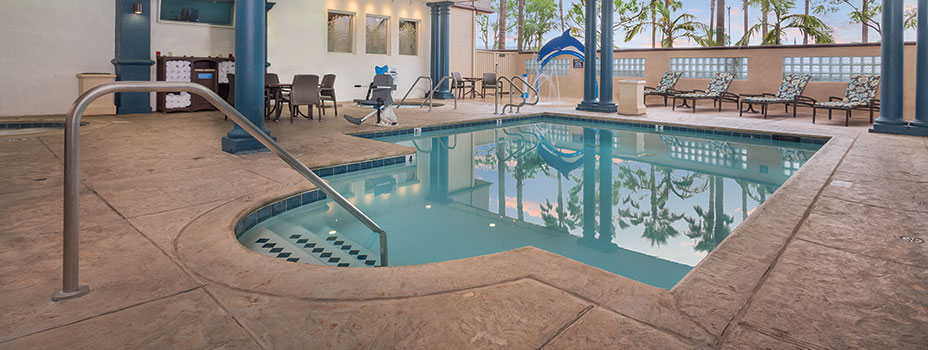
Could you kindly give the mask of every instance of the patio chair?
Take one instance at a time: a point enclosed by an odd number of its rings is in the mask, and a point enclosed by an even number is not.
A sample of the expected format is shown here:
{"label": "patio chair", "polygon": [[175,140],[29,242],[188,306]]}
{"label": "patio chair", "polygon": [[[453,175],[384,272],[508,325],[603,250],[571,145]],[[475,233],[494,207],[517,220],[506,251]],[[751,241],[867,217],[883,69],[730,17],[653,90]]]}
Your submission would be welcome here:
{"label": "patio chair", "polygon": [[[728,92],[730,85],[734,78],[735,73],[727,72],[715,73],[715,75],[708,85],[706,91],[697,89],[689,92],[681,93],[674,95],[673,105],[672,109],[675,110],[677,97],[683,99],[683,103],[680,107],[691,107],[694,114],[696,111],[696,101],[702,99],[711,99],[717,106],[719,111],[721,111],[723,101],[733,102],[737,106],[739,103],[739,96],[735,94]],[[690,106],[687,105],[687,100],[692,100],[694,105]]]}
{"label": "patio chair", "polygon": [[337,104],[334,86],[336,78],[336,75],[332,74],[325,74],[322,79],[322,82],[320,86],[320,97],[322,101],[322,111],[325,115],[325,101],[332,101],[334,112],[336,116],[338,115],[337,108]]}
{"label": "patio chair", "polygon": [[793,104],[793,117],[796,118],[797,109],[799,105],[811,107],[816,103],[816,99],[801,95],[811,78],[810,74],[788,74],[784,79],[776,94],[764,93],[760,95],[742,95],[741,102],[739,108],[739,116],[743,116],[745,103],[750,106],[757,104],[761,105],[761,111],[766,120],[768,113],[768,108],[770,104],[784,104],[788,113],[789,104]]}
{"label": "patio chair", "polygon": [[464,98],[464,94],[467,92],[466,88],[470,87],[467,81],[464,80],[459,72],[452,72],[451,75],[453,79],[452,85],[452,89],[458,90],[458,98]]}
{"label": "patio chair", "polygon": [[823,108],[828,110],[829,121],[832,117],[832,110],[837,109],[846,111],[846,121],[845,125],[849,127],[849,120],[852,110],[869,110],[870,123],[873,124],[873,116],[874,110],[879,111],[880,103],[875,97],[880,84],[880,75],[853,75],[843,98],[831,96],[827,102],[818,102],[813,105],[813,122],[815,124],[817,108]]}
{"label": "patio chair", "polygon": [[644,96],[645,100],[649,96],[663,96],[664,102],[664,106],[667,106],[668,98],[673,96],[680,92],[675,90],[674,88],[682,73],[680,72],[666,71],[656,87],[644,87]]}
{"label": "patio chair", "polygon": [[[308,119],[313,119],[313,111],[312,107],[315,106],[320,110],[319,122],[323,121],[321,113],[322,107],[322,103],[319,86],[319,77],[316,75],[296,75],[294,77],[289,99],[290,105],[290,121],[293,122],[293,116],[302,116]],[[308,115],[303,115],[299,108],[299,106],[308,106]]]}
{"label": "patio chair", "polygon": [[497,80],[497,75],[494,73],[483,73],[483,77],[481,87],[481,93],[485,98],[487,89],[492,89],[495,95],[498,88],[499,84]]}
{"label": "patio chair", "polygon": [[386,113],[388,124],[396,125],[396,118],[392,111],[395,106],[392,96],[392,91],[395,87],[393,81],[393,77],[388,74],[376,74],[369,86],[365,99],[355,99],[354,102],[361,106],[373,107],[375,109],[363,117],[354,117],[346,114],[342,116],[352,124],[359,125],[375,114],[377,115],[377,123],[381,124],[382,113]]}
{"label": "patio chair", "polygon": [[[282,104],[290,102],[288,97],[289,91],[286,91],[279,86],[280,82],[277,73],[265,73],[265,112],[266,110],[265,120],[269,120],[272,112],[276,112],[275,122],[279,120],[282,109]],[[273,101],[273,105],[270,103]]]}

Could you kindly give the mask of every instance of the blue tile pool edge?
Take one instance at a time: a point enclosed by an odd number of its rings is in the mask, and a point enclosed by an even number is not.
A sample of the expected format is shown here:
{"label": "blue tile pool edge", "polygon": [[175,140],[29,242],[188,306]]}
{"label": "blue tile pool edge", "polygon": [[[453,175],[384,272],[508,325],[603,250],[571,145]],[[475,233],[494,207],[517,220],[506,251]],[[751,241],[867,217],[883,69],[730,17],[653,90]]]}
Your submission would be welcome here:
{"label": "blue tile pool edge", "polygon": [[[263,205],[251,211],[239,218],[234,227],[235,239],[240,239],[243,234],[258,224],[271,218],[297,208],[327,199],[327,195],[319,189],[311,190],[291,195]],[[314,173],[321,177],[327,177],[399,164],[405,164],[410,154],[390,157],[313,169]]]}
{"label": "blue tile pool edge", "polygon": [[686,127],[653,122],[635,122],[565,115],[547,114],[532,115],[516,117],[504,117],[468,122],[464,122],[417,128],[410,128],[386,131],[381,131],[354,133],[348,135],[370,139],[375,139],[405,135],[415,135],[416,129],[421,129],[422,134],[439,131],[488,126],[505,126],[528,122],[563,121],[582,122],[597,125],[610,125],[650,131],[654,131],[655,126],[663,126],[663,131],[669,131],[693,134],[695,136],[715,135],[720,136],[735,137],[754,140],[766,140],[823,145],[831,138],[827,136],[795,136],[764,132],[746,132],[736,129],[710,129],[694,127]]}

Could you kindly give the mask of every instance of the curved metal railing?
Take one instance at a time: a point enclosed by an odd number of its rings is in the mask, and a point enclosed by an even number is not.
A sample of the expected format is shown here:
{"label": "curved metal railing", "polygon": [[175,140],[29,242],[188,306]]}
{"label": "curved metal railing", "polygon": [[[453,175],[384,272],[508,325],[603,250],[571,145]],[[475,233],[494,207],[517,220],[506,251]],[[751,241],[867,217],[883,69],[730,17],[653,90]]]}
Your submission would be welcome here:
{"label": "curved metal railing", "polygon": [[[450,76],[445,76],[440,79],[434,86],[430,92],[426,97],[430,104],[431,104],[435,93],[447,79],[453,81],[453,77],[449,75]],[[454,101],[454,110],[458,109],[457,108],[457,97],[452,92],[452,96]],[[424,106],[425,101],[423,101]],[[431,112],[431,106],[430,110]]]}
{"label": "curved metal railing", "polygon": [[524,80],[521,76],[516,76],[511,77],[513,81],[517,80],[521,82],[530,89],[530,91],[534,93],[535,99],[534,97],[534,101],[524,103],[524,105],[537,105],[537,104],[540,100],[540,98],[538,90],[531,84],[530,84]]}
{"label": "curved metal railing", "polygon": [[[409,95],[419,82],[420,80],[425,79],[428,81],[428,87],[434,86],[432,84],[432,79],[428,76],[419,76],[410,87],[402,98],[397,106],[398,109],[403,106],[405,101]],[[432,102],[429,98],[429,113],[432,109]],[[418,107],[423,107],[426,101],[422,101],[424,102]]]}
{"label": "curved metal railing", "polygon": [[[524,91],[520,88],[510,79],[507,77],[503,76],[498,78],[497,89],[496,94],[498,94],[499,90],[502,86],[500,82],[505,81],[510,85],[509,96],[510,100],[508,104],[504,105],[502,109],[502,114],[506,114],[506,107],[510,107],[510,113],[512,113],[514,107],[516,109],[516,113],[520,112],[520,108],[526,104],[526,100]],[[522,99],[522,101],[518,104],[513,103],[513,89],[519,91],[519,94]]]}
{"label": "curved metal railing", "polygon": [[249,120],[211,90],[200,84],[184,82],[144,82],[124,81],[97,86],[80,95],[71,106],[65,123],[64,196],[63,271],[62,290],[55,292],[52,297],[53,301],[68,299],[79,297],[89,292],[89,287],[79,285],[79,141],[80,137],[79,128],[82,114],[89,104],[101,96],[117,92],[173,92],[184,91],[201,96],[262,144],[276,154],[286,163],[379,236],[380,242],[381,266],[387,266],[387,233],[377,224],[346,199],[325,181],[318,176]]}

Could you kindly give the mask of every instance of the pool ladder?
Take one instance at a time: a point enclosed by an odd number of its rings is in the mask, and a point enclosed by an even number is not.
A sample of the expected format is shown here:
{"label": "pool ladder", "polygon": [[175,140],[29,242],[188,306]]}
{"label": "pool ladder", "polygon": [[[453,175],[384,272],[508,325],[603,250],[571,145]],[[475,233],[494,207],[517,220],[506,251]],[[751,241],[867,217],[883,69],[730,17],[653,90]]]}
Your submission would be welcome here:
{"label": "pool ladder", "polygon": [[200,84],[185,82],[152,82],[124,81],[100,85],[89,90],[78,97],[71,106],[66,119],[65,128],[64,191],[64,215],[62,289],[52,295],[52,301],[71,299],[83,296],[89,292],[89,286],[79,284],[79,192],[80,188],[79,167],[80,126],[82,114],[89,104],[101,96],[118,92],[173,92],[184,91],[203,97],[245,131],[273,152],[292,168],[321,190],[330,198],[379,236],[380,266],[387,266],[387,236],[384,230],[326,182],[291,154],[213,91]]}
{"label": "pool ladder", "polygon": [[[398,109],[403,106],[405,101],[409,95],[421,80],[427,80],[428,86],[433,87],[430,91],[426,96],[425,100],[419,105],[419,109],[420,108],[424,107],[427,102],[429,106],[429,112],[431,112],[433,107],[433,99],[432,97],[439,87],[447,80],[453,81],[453,76],[446,76],[439,80],[438,85],[432,85],[432,79],[428,76],[419,76],[410,87],[405,94],[397,106]],[[452,94],[454,101],[454,110],[458,109],[457,108],[457,100],[456,95]]]}
{"label": "pool ladder", "polygon": [[[514,76],[510,78],[503,76],[498,78],[498,83],[494,95],[494,115],[502,114],[506,114],[506,109],[508,106],[511,114],[514,108],[516,113],[519,113],[521,108],[526,105],[536,105],[540,99],[537,89],[527,82],[520,76]],[[501,114],[499,110],[499,100],[498,96],[501,90],[502,86],[501,82],[506,81],[509,86],[509,103],[504,105]],[[522,83],[523,85],[528,87],[530,91],[534,93],[534,97],[533,101],[529,102],[526,97],[526,93],[515,84],[514,80]],[[516,104],[513,100],[513,89],[518,91],[522,99],[520,103]]]}

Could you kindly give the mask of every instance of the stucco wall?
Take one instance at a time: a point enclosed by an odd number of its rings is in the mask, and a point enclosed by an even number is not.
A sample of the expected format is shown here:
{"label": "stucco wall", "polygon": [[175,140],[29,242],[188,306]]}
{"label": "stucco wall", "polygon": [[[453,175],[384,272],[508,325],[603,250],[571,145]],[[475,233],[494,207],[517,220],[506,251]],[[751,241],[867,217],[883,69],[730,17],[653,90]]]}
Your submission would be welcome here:
{"label": "stucco wall", "polygon": [[[796,56],[880,56],[880,48],[878,44],[862,44],[813,47],[788,46],[778,47],[716,48],[643,49],[615,50],[615,58],[646,58],[645,75],[642,79],[616,76],[613,80],[636,79],[647,80],[647,86],[653,86],[669,68],[671,57],[748,57],[748,80],[734,80],[729,91],[736,93],[775,93],[782,81],[782,67],[783,57]],[[572,68],[569,76],[556,77],[556,84],[541,84],[541,96],[551,98],[559,93],[563,99],[581,99],[583,94],[583,69]],[[491,51],[479,51],[477,57],[478,75],[484,71],[492,71],[492,60],[500,61],[500,67],[513,67],[506,70],[510,75],[525,73],[525,60],[534,59],[534,52],[506,53],[506,57],[500,57]],[[915,66],[915,45],[908,42],[905,46],[904,112],[907,119],[911,119],[914,112]],[[848,82],[823,82],[813,81],[808,84],[804,94],[820,101],[827,101],[829,96],[843,96]],[[706,89],[709,79],[680,79],[676,88],[681,90]],[[658,103],[655,98],[648,103]],[[572,58],[567,55],[559,58]]]}
{"label": "stucco wall", "polygon": [[75,75],[84,72],[114,73],[114,66],[109,62],[114,58],[115,44],[115,1],[31,0],[27,1],[2,1],[0,15],[0,80],[0,116],[54,114],[64,114],[78,94],[78,82]]}

